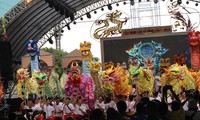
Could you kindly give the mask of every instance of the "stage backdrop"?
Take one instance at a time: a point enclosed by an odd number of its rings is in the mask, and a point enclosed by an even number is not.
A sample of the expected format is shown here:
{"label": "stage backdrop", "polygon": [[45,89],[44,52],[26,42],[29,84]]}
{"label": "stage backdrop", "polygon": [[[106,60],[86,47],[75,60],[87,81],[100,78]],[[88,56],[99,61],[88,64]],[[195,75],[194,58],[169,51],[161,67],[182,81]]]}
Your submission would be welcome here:
{"label": "stage backdrop", "polygon": [[168,49],[168,51],[160,57],[163,58],[170,58],[170,63],[173,64],[174,56],[174,54],[184,54],[185,56],[185,60],[188,67],[190,68],[191,64],[190,57],[190,49],[189,44],[188,37],[187,33],[166,33],[164,34],[158,34],[140,35],[129,37],[131,36],[125,37],[127,36],[111,38],[102,39],[101,42],[102,63],[111,61],[115,63],[115,64],[118,63],[126,62],[127,64],[129,56],[126,52],[126,50],[133,48],[134,44],[136,44],[140,42],[144,43],[153,41],[157,43],[161,43],[164,48]]}

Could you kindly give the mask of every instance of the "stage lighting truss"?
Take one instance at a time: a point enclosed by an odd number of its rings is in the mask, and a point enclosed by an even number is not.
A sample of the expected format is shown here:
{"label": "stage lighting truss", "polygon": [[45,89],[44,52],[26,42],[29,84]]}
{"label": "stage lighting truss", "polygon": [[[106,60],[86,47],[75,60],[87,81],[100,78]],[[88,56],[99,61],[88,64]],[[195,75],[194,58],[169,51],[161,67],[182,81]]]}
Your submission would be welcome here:
{"label": "stage lighting truss", "polygon": [[[4,15],[5,19],[6,26],[13,21],[15,17],[16,17],[20,14],[30,5],[32,4],[25,2],[27,1],[22,1],[20,2],[16,5]],[[2,26],[0,23],[0,31],[2,31]],[[32,1],[32,3],[36,2],[37,1]],[[1,24],[1,19],[0,22]]]}
{"label": "stage lighting truss", "polygon": [[88,6],[78,11],[74,14],[74,18],[72,21],[69,16],[69,18],[67,18],[63,19],[63,20],[52,28],[38,41],[38,45],[40,48],[47,42],[48,38],[49,38],[57,33],[56,32],[55,30],[57,30],[61,29],[65,27],[71,23],[73,23],[74,20],[82,18],[82,16],[87,15],[87,14],[97,10],[98,9],[100,9],[106,6],[108,7],[108,5],[117,4],[121,2],[126,2],[124,1],[130,2],[130,0],[102,0],[100,1],[99,1]]}

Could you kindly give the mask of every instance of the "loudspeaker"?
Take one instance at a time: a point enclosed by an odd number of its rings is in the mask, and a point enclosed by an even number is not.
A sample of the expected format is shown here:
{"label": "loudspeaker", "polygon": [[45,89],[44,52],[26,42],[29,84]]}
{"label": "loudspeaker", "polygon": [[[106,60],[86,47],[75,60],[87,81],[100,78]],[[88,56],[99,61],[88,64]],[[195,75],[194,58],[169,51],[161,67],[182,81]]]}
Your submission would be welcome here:
{"label": "loudspeaker", "polygon": [[7,87],[7,85],[8,81],[13,79],[13,75],[12,77],[13,73],[12,66],[13,61],[12,60],[12,56],[11,45],[9,41],[4,41],[0,40],[0,69],[1,81],[3,81],[5,90]]}

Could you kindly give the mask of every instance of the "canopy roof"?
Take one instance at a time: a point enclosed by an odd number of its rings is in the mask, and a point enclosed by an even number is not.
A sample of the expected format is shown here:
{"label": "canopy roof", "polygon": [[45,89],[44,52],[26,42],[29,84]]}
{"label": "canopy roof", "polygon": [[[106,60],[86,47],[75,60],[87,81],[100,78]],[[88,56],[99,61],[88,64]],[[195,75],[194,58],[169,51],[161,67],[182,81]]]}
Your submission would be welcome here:
{"label": "canopy roof", "polygon": [[[62,16],[60,12],[55,10],[55,7],[50,7],[49,3],[45,2],[49,0],[32,0],[32,3],[31,3],[27,5],[23,5],[27,7],[21,11],[14,10],[17,13],[12,15],[15,16],[12,21],[6,26],[8,36],[8,40],[11,44],[12,48],[12,55],[14,60],[19,58],[24,55],[25,55],[26,51],[25,44],[27,40],[38,40],[43,36],[52,28],[66,18],[64,13]],[[62,7],[71,12],[75,14],[77,10],[78,11],[90,5],[99,1],[101,0],[54,0],[52,1],[57,1]],[[6,1],[2,0],[5,2],[7,2]],[[25,1],[20,1],[23,2]]]}

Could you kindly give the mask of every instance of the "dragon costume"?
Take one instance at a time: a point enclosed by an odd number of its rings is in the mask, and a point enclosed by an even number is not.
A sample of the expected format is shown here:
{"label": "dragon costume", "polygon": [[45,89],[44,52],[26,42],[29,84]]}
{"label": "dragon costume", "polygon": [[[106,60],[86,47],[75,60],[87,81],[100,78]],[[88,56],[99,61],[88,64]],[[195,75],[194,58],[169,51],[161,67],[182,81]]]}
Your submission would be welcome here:
{"label": "dragon costume", "polygon": [[80,73],[80,71],[78,67],[78,63],[77,62],[75,66],[74,67],[73,62],[70,68],[70,72],[69,72],[67,80],[66,79],[65,92],[66,96],[71,98],[74,99],[75,99],[80,96],[82,99],[83,100],[85,99],[88,104],[90,108],[93,108],[94,106],[94,97],[93,93],[94,89],[94,83],[92,79],[93,78]]}
{"label": "dragon costume", "polygon": [[64,71],[60,79],[60,82],[61,88],[64,94],[64,88],[66,83],[67,77],[67,75]]}
{"label": "dragon costume", "polygon": [[29,74],[28,69],[21,68],[17,70],[16,79],[17,77],[18,82],[16,88],[17,88],[18,96],[18,97],[22,99],[26,99],[28,96],[28,94],[26,86],[26,82],[27,82],[29,78]]}
{"label": "dragon costume", "polygon": [[95,93],[95,98],[98,98],[99,95],[103,95],[104,93],[103,89],[102,88],[102,84],[100,80],[99,75],[101,64],[98,62],[94,63],[96,62],[91,61],[90,63],[90,67],[91,77],[93,78],[95,86],[94,95]]}
{"label": "dragon costume", "polygon": [[128,74],[126,74],[124,69],[122,67],[118,66],[115,68],[115,74],[118,78],[118,80],[114,82],[114,91],[115,95],[122,95],[127,96],[131,94],[132,92],[132,86],[128,84],[129,82],[128,78]]}
{"label": "dragon costume", "polygon": [[116,75],[114,75],[115,70],[114,70],[113,66],[109,68],[104,71],[101,71],[100,74],[100,78],[102,81],[102,87],[106,93],[107,94],[114,94],[114,81],[118,81],[116,80],[118,79]]}
{"label": "dragon costume", "polygon": [[49,86],[49,83],[48,83],[46,74],[38,71],[34,71],[33,76],[36,80],[38,84],[38,86],[37,95],[40,96],[53,97],[54,96]]}
{"label": "dragon costume", "polygon": [[129,70],[129,84],[136,84],[136,89],[138,94],[141,94],[145,92],[149,92],[150,97],[151,96],[153,91],[154,83],[154,77],[153,72],[149,69],[144,69],[141,67],[139,67],[131,66]]}
{"label": "dragon costume", "polygon": [[173,86],[173,90],[174,90],[176,94],[178,94],[182,91],[183,87],[185,90],[195,89],[195,81],[192,75],[189,71],[186,66],[181,66],[177,64],[174,64],[169,67],[169,68],[165,70],[165,72],[161,77],[161,85],[163,86],[167,85],[171,85]]}
{"label": "dragon costume", "polygon": [[197,71],[190,71],[192,75],[195,80],[195,86],[198,91],[200,91],[200,71],[195,72]]}
{"label": "dragon costume", "polygon": [[52,91],[55,96],[61,96],[59,97],[63,96],[61,85],[59,79],[59,75],[56,73],[55,72],[53,69],[49,78],[49,85]]}

